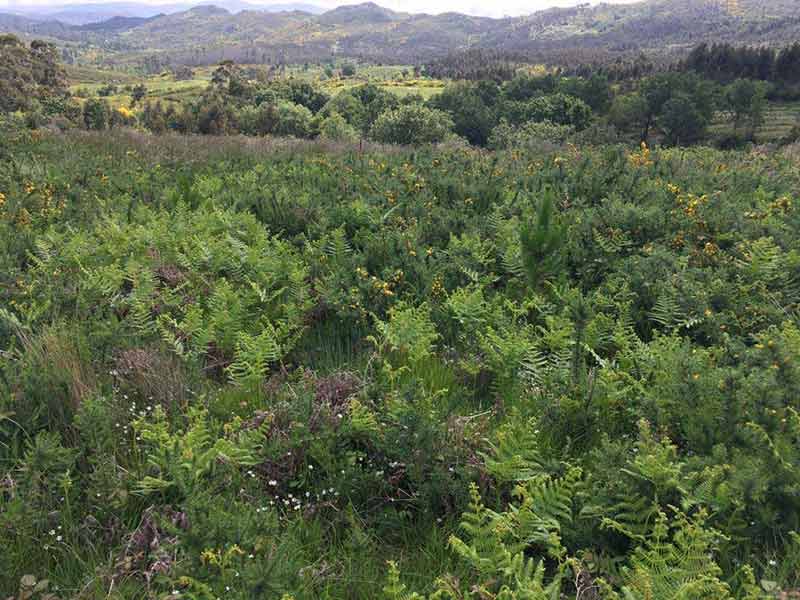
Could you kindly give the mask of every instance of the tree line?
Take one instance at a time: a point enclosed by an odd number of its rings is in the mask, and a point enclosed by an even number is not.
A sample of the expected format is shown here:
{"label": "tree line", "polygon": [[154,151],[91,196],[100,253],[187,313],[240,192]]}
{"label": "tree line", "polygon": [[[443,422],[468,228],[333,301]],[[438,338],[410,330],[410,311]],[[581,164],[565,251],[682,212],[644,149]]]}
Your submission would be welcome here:
{"label": "tree line", "polygon": [[[538,75],[517,66],[512,77],[501,71],[471,72],[477,79],[468,78],[451,82],[438,94],[427,100],[416,94],[401,98],[375,84],[360,85],[332,96],[309,81],[267,73],[262,76],[250,69],[226,60],[218,65],[206,90],[198,98],[178,104],[149,101],[146,86],[131,88],[131,106],[114,108],[104,97],[114,90],[100,88],[98,95],[79,102],[66,91],[64,74],[53,47],[35,41],[28,46],[8,36],[0,47],[7,76],[0,87],[0,106],[5,112],[24,111],[31,127],[53,120],[97,130],[118,126],[139,126],[158,134],[168,132],[220,135],[232,134],[285,136],[352,141],[368,139],[383,143],[412,144],[437,143],[450,139],[461,139],[473,145],[495,148],[541,141],[559,143],[578,134],[590,139],[599,131],[603,141],[655,141],[677,146],[708,141],[711,121],[726,119],[732,124],[732,133],[715,141],[727,147],[752,139],[763,120],[771,83],[758,77],[714,78],[690,68],[705,51],[726,55],[718,46],[699,48],[678,68],[625,81],[613,81],[605,71],[579,70],[574,76],[558,70]],[[787,67],[775,68],[800,49],[799,45],[777,53],[743,50],[741,56],[775,56],[772,72],[788,73]],[[727,69],[731,77],[740,71]],[[739,50],[729,48],[732,57]]]}
{"label": "tree line", "polygon": [[725,43],[702,43],[696,46],[681,64],[684,70],[690,70],[715,81],[730,81],[741,78],[788,84],[800,84],[800,42],[796,42],[790,46],[780,49],[767,47],[737,46]]}

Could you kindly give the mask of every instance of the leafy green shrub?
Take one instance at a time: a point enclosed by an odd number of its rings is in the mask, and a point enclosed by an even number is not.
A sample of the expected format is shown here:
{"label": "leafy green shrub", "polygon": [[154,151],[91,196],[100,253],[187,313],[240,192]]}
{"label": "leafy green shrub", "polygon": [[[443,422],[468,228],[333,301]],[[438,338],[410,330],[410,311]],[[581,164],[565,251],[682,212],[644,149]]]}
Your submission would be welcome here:
{"label": "leafy green shrub", "polygon": [[379,116],[370,130],[370,137],[379,142],[396,144],[417,145],[441,142],[447,138],[453,128],[453,123],[445,113],[419,105],[406,105],[384,113]]}
{"label": "leafy green shrub", "polygon": [[86,100],[83,107],[83,118],[84,124],[87,129],[102,130],[108,128],[110,124],[111,114],[110,106],[106,100],[95,98],[91,98]]}
{"label": "leafy green shrub", "polygon": [[539,96],[525,101],[510,101],[501,106],[500,112],[501,117],[514,124],[521,124],[531,121],[540,122],[547,121],[552,123],[574,127],[577,130],[581,130],[588,126],[591,116],[591,110],[588,105],[581,100],[566,94],[559,93],[551,95]]}
{"label": "leafy green shrub", "polygon": [[319,134],[321,139],[340,141],[356,141],[359,137],[359,132],[353,127],[339,114],[334,113],[323,119],[319,124]]}
{"label": "leafy green shrub", "polygon": [[573,132],[573,127],[566,125],[557,125],[548,121],[538,122],[529,122],[519,126],[514,126],[504,121],[492,130],[488,142],[489,147],[496,150],[513,149],[532,151],[550,151],[564,143]]}

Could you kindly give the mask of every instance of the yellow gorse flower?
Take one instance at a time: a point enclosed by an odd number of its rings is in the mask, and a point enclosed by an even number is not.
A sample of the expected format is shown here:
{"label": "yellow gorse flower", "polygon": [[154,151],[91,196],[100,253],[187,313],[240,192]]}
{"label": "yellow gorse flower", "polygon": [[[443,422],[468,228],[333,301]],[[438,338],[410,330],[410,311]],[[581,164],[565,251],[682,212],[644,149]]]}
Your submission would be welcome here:
{"label": "yellow gorse flower", "polygon": [[123,106],[116,108],[117,112],[125,118],[128,119],[133,118],[134,114],[129,108]]}
{"label": "yellow gorse flower", "polygon": [[635,166],[651,166],[653,163],[651,156],[651,152],[646,143],[643,141],[640,146],[640,151],[629,154],[628,158],[630,163]]}

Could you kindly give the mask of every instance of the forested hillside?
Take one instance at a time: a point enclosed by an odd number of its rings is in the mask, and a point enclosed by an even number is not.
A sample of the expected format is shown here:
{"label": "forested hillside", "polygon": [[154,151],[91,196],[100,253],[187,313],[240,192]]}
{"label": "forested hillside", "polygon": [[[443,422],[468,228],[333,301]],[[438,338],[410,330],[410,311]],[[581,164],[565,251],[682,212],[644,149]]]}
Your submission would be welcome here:
{"label": "forested hillside", "polygon": [[51,19],[41,22],[0,14],[0,30],[50,37],[69,48],[68,56],[98,61],[107,65],[139,63],[155,54],[161,63],[212,64],[224,59],[255,63],[319,61],[342,57],[406,64],[421,63],[452,52],[481,48],[522,53],[532,61],[557,61],[568,55],[583,60],[599,56],[615,57],[645,51],[676,56],[701,40],[781,45],[795,41],[800,33],[800,15],[793,0],[738,0],[733,11],[721,0],[648,0],[632,4],[606,4],[547,10],[523,17],[499,19],[472,17],[454,13],[431,15],[396,13],[371,3],[342,7],[317,16],[303,11],[268,12],[249,9],[233,13],[223,8],[203,6],[171,14],[149,17],[146,23],[118,21],[95,23],[90,27],[64,25]]}

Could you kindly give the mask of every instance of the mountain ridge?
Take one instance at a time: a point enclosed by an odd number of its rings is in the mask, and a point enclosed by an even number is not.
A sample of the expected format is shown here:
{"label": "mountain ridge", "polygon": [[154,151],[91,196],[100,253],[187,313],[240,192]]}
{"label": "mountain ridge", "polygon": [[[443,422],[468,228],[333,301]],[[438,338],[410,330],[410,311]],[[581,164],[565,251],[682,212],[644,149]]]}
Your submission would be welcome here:
{"label": "mountain ridge", "polygon": [[106,51],[104,60],[111,63],[151,61],[154,65],[174,63],[198,65],[229,59],[245,62],[296,62],[330,60],[338,57],[410,64],[472,49],[492,49],[524,54],[544,61],[551,54],[568,54],[579,60],[608,57],[645,52],[668,54],[684,52],[699,41],[781,45],[800,38],[800,18],[793,0],[773,0],[767,5],[757,0],[739,0],[740,13],[730,14],[718,0],[646,0],[636,3],[587,5],[565,8],[552,8],[521,17],[490,18],[451,12],[436,14],[396,12],[373,2],[343,6],[318,14],[298,10],[271,12],[260,7],[234,11],[207,2],[172,14],[154,15],[142,21],[120,19],[103,21],[94,27],[80,29],[57,21],[22,20],[0,15],[0,28],[33,36],[45,36],[60,44],[91,44]]}
{"label": "mountain ridge", "polygon": [[[56,20],[68,25],[84,25],[108,20],[114,17],[149,18],[162,14],[166,15],[186,11],[199,6],[213,4],[213,2],[187,2],[156,4],[149,4],[141,2],[100,2],[96,3],[56,5],[48,7],[36,6],[18,6],[13,9],[0,10],[4,14],[13,14],[37,20]],[[271,12],[293,11],[298,10],[312,14],[320,14],[326,11],[317,5],[303,2],[291,3],[275,3],[265,4],[249,2],[245,0],[227,0],[224,7],[219,7],[233,13],[248,10]]]}

